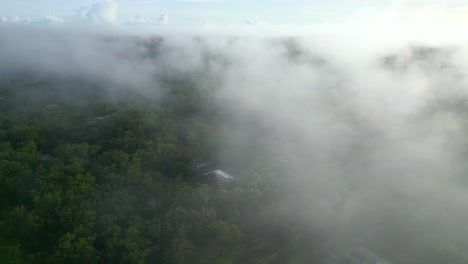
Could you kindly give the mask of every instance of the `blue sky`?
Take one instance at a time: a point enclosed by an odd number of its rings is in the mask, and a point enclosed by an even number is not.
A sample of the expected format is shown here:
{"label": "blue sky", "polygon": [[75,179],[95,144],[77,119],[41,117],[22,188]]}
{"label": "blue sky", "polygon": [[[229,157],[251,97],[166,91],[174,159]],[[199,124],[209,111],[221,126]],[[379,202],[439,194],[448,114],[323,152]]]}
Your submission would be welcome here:
{"label": "blue sky", "polygon": [[48,15],[54,21],[65,22],[76,19],[78,12],[80,18],[126,24],[130,21],[145,23],[160,23],[181,25],[188,24],[196,24],[201,22],[217,24],[240,24],[248,22],[256,23],[283,24],[304,24],[346,22],[360,20],[386,19],[393,20],[434,20],[448,22],[464,23],[468,21],[468,1],[450,0],[398,0],[394,1],[386,0],[371,1],[367,0],[224,0],[82,0],[0,0],[0,16],[4,21],[24,21],[18,18],[38,19]]}
{"label": "blue sky", "polygon": [[[273,22],[296,21],[306,20],[313,21],[319,19],[321,11],[316,9],[323,3],[324,10],[330,1],[315,1],[317,6],[312,7],[310,1],[302,0],[291,1],[283,0],[189,0],[181,1],[171,0],[118,0],[118,18],[123,21],[137,15],[148,17],[154,17],[163,14],[167,14],[174,23],[193,23],[201,21],[207,21],[217,23],[240,23],[256,17]],[[76,10],[84,6],[90,6],[100,1],[58,0],[0,0],[0,16],[23,16],[34,17],[46,15],[51,15],[65,18],[74,16]]]}

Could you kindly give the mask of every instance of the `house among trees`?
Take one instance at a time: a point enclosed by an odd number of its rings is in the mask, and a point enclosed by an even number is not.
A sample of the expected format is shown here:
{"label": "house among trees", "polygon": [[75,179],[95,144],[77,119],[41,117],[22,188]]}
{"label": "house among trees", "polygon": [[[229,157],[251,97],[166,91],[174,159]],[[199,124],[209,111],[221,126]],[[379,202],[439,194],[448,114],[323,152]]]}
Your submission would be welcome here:
{"label": "house among trees", "polygon": [[353,247],[343,252],[335,254],[327,258],[322,264],[393,264],[390,262],[380,257],[369,249],[361,246],[359,247]]}
{"label": "house among trees", "polygon": [[101,120],[106,119],[112,116],[112,114],[110,114],[108,115],[96,117],[97,120]]}
{"label": "house among trees", "polygon": [[231,175],[219,169],[216,170],[204,173],[203,175],[214,175],[217,179],[225,181],[230,181],[234,179],[235,178]]}
{"label": "house among trees", "polygon": [[219,180],[226,181],[230,181],[234,179],[234,177],[226,172],[213,166],[210,162],[204,162],[196,165],[197,170],[199,170],[200,174],[204,176],[207,176],[212,175]]}

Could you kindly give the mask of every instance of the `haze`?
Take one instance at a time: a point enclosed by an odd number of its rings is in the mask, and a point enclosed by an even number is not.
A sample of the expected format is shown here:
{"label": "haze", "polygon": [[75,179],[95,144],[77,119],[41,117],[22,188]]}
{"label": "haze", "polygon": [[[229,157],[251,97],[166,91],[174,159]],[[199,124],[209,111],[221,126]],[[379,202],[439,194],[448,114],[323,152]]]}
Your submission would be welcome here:
{"label": "haze", "polygon": [[[260,179],[267,185],[273,183],[270,211],[266,210],[265,217],[283,216],[274,220],[287,225],[293,219],[307,235],[321,238],[329,253],[358,245],[371,248],[394,263],[466,263],[468,243],[468,187],[467,182],[468,118],[467,95],[468,45],[457,26],[434,24],[429,28],[419,23],[408,24],[388,22],[380,25],[363,23],[308,25],[266,25],[250,28],[239,26],[188,27],[135,27],[106,25],[97,27],[72,23],[58,26],[0,24],[0,76],[5,80],[22,73],[30,73],[40,78],[54,80],[64,96],[78,92],[80,87],[67,87],[68,80],[83,80],[103,86],[110,102],[118,101],[124,91],[132,91],[152,100],[163,101],[167,96],[166,81],[182,79],[206,96],[203,100],[217,109],[215,136],[212,146],[218,163],[234,171],[238,181],[244,186]],[[286,258],[283,263],[298,263]]]}

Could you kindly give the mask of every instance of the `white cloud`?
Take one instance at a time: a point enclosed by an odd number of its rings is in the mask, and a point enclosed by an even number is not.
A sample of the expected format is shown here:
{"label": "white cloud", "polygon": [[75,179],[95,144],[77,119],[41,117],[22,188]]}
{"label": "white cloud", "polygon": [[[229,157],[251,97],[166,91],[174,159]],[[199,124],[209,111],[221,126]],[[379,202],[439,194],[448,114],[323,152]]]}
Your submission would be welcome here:
{"label": "white cloud", "polygon": [[34,23],[39,24],[60,24],[64,22],[63,19],[59,18],[60,17],[50,15],[46,15],[46,16],[40,18],[35,21],[34,22]]}
{"label": "white cloud", "polygon": [[[73,32],[64,29],[59,42],[54,31],[21,28],[5,30],[0,48],[1,70],[32,69],[48,75],[112,82],[111,89],[118,87],[147,91],[149,97],[158,87],[157,76],[180,76],[194,76],[194,87],[207,95],[207,100],[223,107],[230,117],[219,121],[219,149],[228,151],[223,160],[247,154],[265,156],[268,168],[279,169],[273,180],[283,179],[277,192],[278,198],[294,204],[291,217],[300,218],[315,230],[341,230],[332,239],[349,238],[352,233],[365,234],[364,239],[368,239],[370,231],[376,230],[373,240],[386,242],[392,232],[396,242],[408,237],[422,246],[427,239],[427,229],[443,235],[440,241],[458,241],[451,236],[452,232],[466,238],[468,188],[460,183],[466,174],[466,114],[463,103],[468,97],[468,80],[463,73],[468,71],[468,51],[464,41],[449,43],[459,50],[452,56],[437,52],[423,59],[411,48],[394,50],[393,46],[407,46],[406,32],[397,27],[393,35],[379,25],[363,24],[376,30],[353,29],[348,23],[345,30],[327,26],[317,33],[302,28],[303,33],[314,33],[311,39],[267,41],[262,38],[206,38],[201,40],[180,36],[165,39],[158,48],[144,47],[132,41],[105,41],[94,34]],[[445,32],[428,27],[429,35],[437,41],[446,40]],[[396,56],[396,62],[384,67],[382,61],[387,55]],[[292,28],[270,27],[273,33],[291,32]],[[425,43],[419,29],[409,36]],[[396,251],[415,252],[402,244]],[[267,181],[271,179],[260,170],[258,176]],[[159,51],[157,58],[141,55]],[[223,25],[217,32],[230,33]],[[460,29],[456,37],[466,37]],[[424,249],[421,258],[427,257]],[[332,223],[327,219],[339,219]]]}
{"label": "white cloud", "polygon": [[41,25],[56,24],[60,24],[64,22],[63,19],[60,18],[56,16],[51,15],[47,15],[45,16],[33,18],[27,17],[13,16],[9,17],[7,16],[1,17],[0,21],[1,23],[14,24],[30,24],[32,25],[37,24]]}
{"label": "white cloud", "polygon": [[113,23],[117,21],[118,2],[111,0],[106,0],[94,4],[90,6],[83,7],[77,10],[77,15],[82,19],[94,22],[104,22]]}
{"label": "white cloud", "polygon": [[139,15],[134,16],[134,17],[129,19],[126,24],[129,25],[163,25],[168,23],[168,15],[164,14],[162,14],[156,18],[152,18]]}
{"label": "white cloud", "polygon": [[206,19],[202,19],[198,21],[197,25],[204,26],[208,25],[212,25],[215,24],[211,21]]}
{"label": "white cloud", "polygon": [[250,25],[258,25],[266,23],[258,16],[256,16],[253,18],[245,21],[245,24]]}
{"label": "white cloud", "polygon": [[129,25],[143,25],[152,23],[150,18],[139,15],[136,15],[136,16],[128,20],[127,23]]}
{"label": "white cloud", "polygon": [[168,22],[168,15],[166,14],[161,14],[158,18],[157,20],[158,24],[167,24]]}
{"label": "white cloud", "polygon": [[11,17],[6,16],[2,16],[4,17],[1,17],[1,23],[21,24],[27,24],[31,23],[31,18],[29,17],[9,16]]}

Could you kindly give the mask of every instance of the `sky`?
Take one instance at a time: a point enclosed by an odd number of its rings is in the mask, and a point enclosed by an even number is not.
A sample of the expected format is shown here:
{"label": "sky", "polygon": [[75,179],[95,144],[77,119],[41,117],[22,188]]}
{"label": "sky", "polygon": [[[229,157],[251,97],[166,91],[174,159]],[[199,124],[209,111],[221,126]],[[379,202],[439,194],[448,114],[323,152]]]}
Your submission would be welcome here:
{"label": "sky", "polygon": [[220,0],[66,0],[0,0],[0,17],[2,22],[30,24],[39,23],[61,23],[81,21],[87,21],[120,24],[149,24],[182,25],[214,24],[219,25],[252,25],[265,24],[274,25],[297,25],[354,23],[381,22],[402,23],[411,22],[468,25],[468,1],[452,0],[398,0],[394,1],[386,0],[373,1],[367,0]]}

